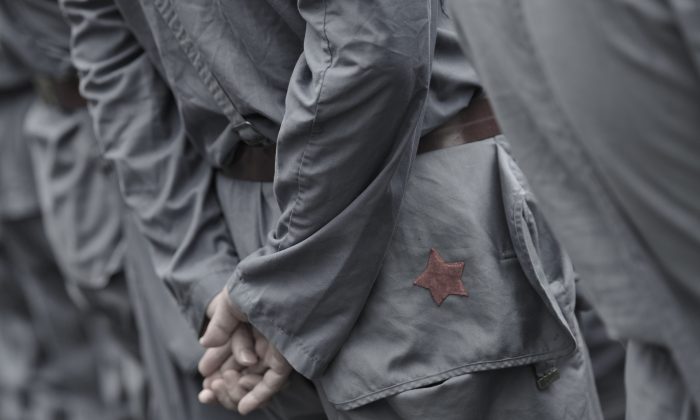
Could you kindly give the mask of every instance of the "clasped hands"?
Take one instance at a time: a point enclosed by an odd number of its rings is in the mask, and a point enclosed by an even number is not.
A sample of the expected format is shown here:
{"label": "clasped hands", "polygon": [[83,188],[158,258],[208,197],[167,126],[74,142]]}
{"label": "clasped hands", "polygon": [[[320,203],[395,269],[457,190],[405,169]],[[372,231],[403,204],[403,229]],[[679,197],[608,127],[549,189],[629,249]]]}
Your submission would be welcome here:
{"label": "clasped hands", "polygon": [[225,289],[212,300],[207,309],[207,316],[211,319],[199,342],[207,349],[197,367],[204,378],[203,388],[198,397],[200,402],[209,404],[217,402],[228,409],[235,410],[245,415],[263,406],[285,385],[292,371],[291,367],[278,350],[258,331],[248,323],[245,315],[233,305]]}

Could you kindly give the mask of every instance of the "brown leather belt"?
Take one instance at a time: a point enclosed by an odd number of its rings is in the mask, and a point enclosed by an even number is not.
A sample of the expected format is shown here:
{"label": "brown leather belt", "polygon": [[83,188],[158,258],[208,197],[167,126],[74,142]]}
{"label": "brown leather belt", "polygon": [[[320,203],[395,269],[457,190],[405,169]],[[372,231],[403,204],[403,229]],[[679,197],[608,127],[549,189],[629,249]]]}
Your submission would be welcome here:
{"label": "brown leather belt", "polygon": [[473,99],[469,106],[461,111],[441,126],[425,135],[420,139],[417,154],[420,154],[488,139],[499,135],[501,132],[496,120],[489,102],[487,98],[482,95]]}
{"label": "brown leather belt", "polygon": [[[469,106],[461,111],[441,126],[420,138],[417,154],[421,154],[429,152],[479,141],[495,137],[501,133],[487,97],[481,96],[473,99]],[[221,170],[224,175],[233,179],[258,182],[270,182],[274,181],[275,159],[276,146],[251,146],[240,142],[233,160],[229,166]]]}
{"label": "brown leather belt", "polygon": [[49,105],[59,108],[64,111],[71,111],[85,107],[87,104],[86,100],[80,95],[79,88],[79,79],[75,76],[70,76],[62,79],[39,76],[33,79],[35,88],[40,98]]}

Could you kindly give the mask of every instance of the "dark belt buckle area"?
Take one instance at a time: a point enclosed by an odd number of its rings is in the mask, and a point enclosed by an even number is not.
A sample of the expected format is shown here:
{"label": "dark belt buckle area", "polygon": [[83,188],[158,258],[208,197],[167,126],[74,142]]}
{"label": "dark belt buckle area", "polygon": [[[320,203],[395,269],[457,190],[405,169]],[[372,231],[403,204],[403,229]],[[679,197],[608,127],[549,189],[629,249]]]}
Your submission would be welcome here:
{"label": "dark belt buckle area", "polygon": [[480,97],[474,99],[470,105],[458,113],[440,127],[427,134],[420,139],[417,153],[421,154],[433,151],[480,141],[500,135],[501,132],[490,105],[486,97]]}
{"label": "dark belt buckle area", "polygon": [[237,147],[234,158],[229,166],[221,169],[222,174],[229,178],[243,181],[260,182],[274,182],[276,146],[272,145],[266,146],[261,145],[251,146],[241,141]]}

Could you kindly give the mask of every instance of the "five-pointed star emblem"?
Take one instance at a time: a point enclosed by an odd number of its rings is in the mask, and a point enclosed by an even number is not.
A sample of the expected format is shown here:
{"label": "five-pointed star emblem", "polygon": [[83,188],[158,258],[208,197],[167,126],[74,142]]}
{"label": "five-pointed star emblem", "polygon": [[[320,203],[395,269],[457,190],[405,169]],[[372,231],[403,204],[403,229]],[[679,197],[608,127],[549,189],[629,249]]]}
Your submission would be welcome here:
{"label": "five-pointed star emblem", "polygon": [[423,273],[415,280],[414,285],[428,289],[437,305],[440,306],[449,295],[469,296],[463,285],[461,278],[465,264],[464,262],[457,262],[447,263],[439,254],[435,249],[431,249],[427,266]]}

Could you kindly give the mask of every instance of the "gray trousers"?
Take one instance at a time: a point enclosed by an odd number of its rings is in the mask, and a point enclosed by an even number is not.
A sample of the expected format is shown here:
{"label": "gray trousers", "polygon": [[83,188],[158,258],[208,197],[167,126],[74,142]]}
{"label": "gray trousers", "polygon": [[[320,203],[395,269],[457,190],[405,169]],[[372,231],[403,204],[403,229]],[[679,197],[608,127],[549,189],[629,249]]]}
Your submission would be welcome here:
{"label": "gray trousers", "polygon": [[39,350],[38,339],[24,295],[16,279],[13,275],[13,271],[2,233],[4,221],[0,221],[0,291],[0,356],[0,369],[2,373],[0,377],[0,419],[19,419],[22,411],[27,409],[23,403],[23,397],[29,390],[34,368]]}
{"label": "gray trousers", "polygon": [[[537,346],[547,335],[537,335],[536,330],[552,328],[544,300],[535,294],[531,286],[520,274],[506,221],[505,202],[515,193],[499,179],[515,167],[500,144],[493,140],[418,155],[407,189],[397,229],[385,262],[363,315],[345,345],[327,373],[314,381],[317,395],[300,405],[275,404],[281,418],[305,410],[308,418],[353,419],[564,419],[602,419],[593,381],[590,362],[573,314],[573,283],[567,274],[557,287],[556,303],[578,344],[572,352],[556,359],[561,378],[543,391],[536,386],[536,364],[507,359],[521,347]],[[237,251],[243,257],[261,245],[279,214],[270,184],[232,180],[221,176],[217,179],[218,192]],[[412,289],[413,273],[425,265],[424,242],[446,253],[463,245],[468,248],[454,255],[466,255],[465,282],[471,294],[466,302],[449,296],[444,305],[470,305],[466,317],[453,326],[454,320],[442,317],[453,309],[438,309],[422,289]],[[409,375],[414,371],[437,371],[449,360],[432,358],[421,350],[428,348],[438,357],[446,347],[473,362],[436,380],[415,382],[396,391],[385,387],[386,381]],[[557,260],[558,245],[547,238],[541,226],[540,246],[548,261]],[[339,398],[358,392],[357,383],[365,394],[360,404],[339,403]],[[490,319],[498,319],[503,327],[481,329]],[[497,302],[490,299],[515,292],[518,297]],[[309,391],[308,387],[291,387],[279,394]],[[401,296],[399,305],[394,307],[393,296]],[[415,318],[414,311],[421,311],[422,321]],[[527,318],[535,322],[520,329]],[[375,333],[379,323],[383,325],[381,334]],[[430,336],[421,336],[431,330],[437,332]],[[489,344],[485,350],[479,341]],[[486,363],[494,358],[502,361]],[[358,380],[355,372],[363,372]]]}
{"label": "gray trousers", "polygon": [[[46,419],[61,415],[75,420],[95,418],[102,410],[98,402],[95,358],[90,350],[83,314],[70,298],[65,287],[65,279],[61,274],[47,239],[40,214],[31,161],[23,125],[29,107],[34,97],[31,86],[19,87],[3,86],[0,95],[0,222],[0,282],[2,288],[2,312],[0,324],[2,345],[0,353],[0,388],[9,389],[10,395],[0,401],[0,417],[10,420],[25,419]],[[6,63],[12,67],[13,61],[3,54],[2,60],[2,78],[7,82]]]}
{"label": "gray trousers", "polygon": [[[700,334],[696,333],[700,316],[700,287],[698,282],[700,238],[700,141],[700,4],[697,0],[581,1],[537,0],[453,0],[452,12],[505,132],[519,135],[512,150],[540,198],[543,209],[572,257],[581,278],[581,286],[613,335],[629,344],[631,353],[627,365],[628,400],[643,405],[638,409],[628,404],[631,419],[661,418],[647,408],[653,400],[660,406],[674,406],[682,395],[690,395],[696,406],[700,403]],[[660,364],[640,355],[660,352],[669,363],[663,378],[678,377],[679,392],[670,392],[663,380],[650,380]]]}

